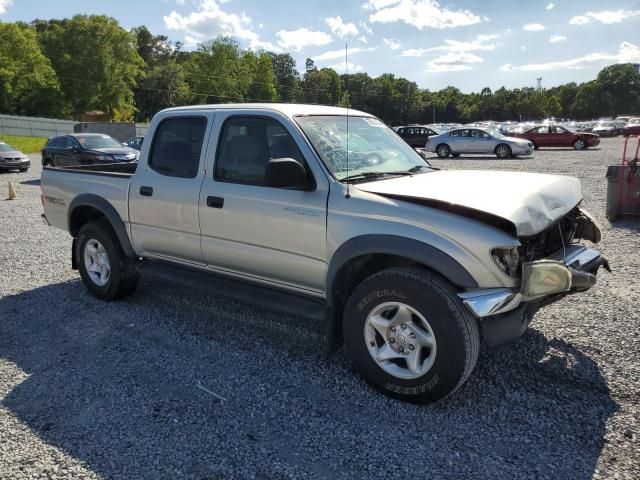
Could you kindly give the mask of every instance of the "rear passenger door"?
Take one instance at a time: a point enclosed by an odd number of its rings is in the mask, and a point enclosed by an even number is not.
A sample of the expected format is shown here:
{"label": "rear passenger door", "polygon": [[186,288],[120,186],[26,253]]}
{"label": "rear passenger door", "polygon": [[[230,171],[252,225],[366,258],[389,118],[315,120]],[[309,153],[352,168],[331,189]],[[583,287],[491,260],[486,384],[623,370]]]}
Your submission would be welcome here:
{"label": "rear passenger door", "polygon": [[[213,269],[316,294],[323,293],[326,270],[326,210],[329,182],[299,131],[290,127],[288,120],[274,112],[236,115],[230,112],[218,114],[216,131],[220,131],[216,150],[214,171],[208,173],[203,185],[199,202],[202,234],[202,250],[205,262]],[[299,190],[267,187],[265,183],[265,173],[268,160],[278,158],[293,158],[306,167],[313,184],[306,190]]]}
{"label": "rear passenger door", "polygon": [[203,264],[200,242],[200,226],[198,214],[198,202],[200,189],[205,175],[205,161],[208,135],[214,116],[210,110],[199,113],[182,114],[174,112],[159,117],[152,129],[154,136],[143,145],[142,160],[133,178],[129,193],[132,237],[136,251],[147,256],[170,259],[197,264]]}

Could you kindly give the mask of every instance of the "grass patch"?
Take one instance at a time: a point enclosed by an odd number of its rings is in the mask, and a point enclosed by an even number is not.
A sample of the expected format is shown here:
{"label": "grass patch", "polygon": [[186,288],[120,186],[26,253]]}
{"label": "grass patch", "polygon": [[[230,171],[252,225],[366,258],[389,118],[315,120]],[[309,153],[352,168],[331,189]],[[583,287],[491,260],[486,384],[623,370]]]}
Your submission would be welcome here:
{"label": "grass patch", "polygon": [[4,142],[24,153],[33,153],[40,152],[48,138],[40,137],[31,137],[0,134],[0,141]]}

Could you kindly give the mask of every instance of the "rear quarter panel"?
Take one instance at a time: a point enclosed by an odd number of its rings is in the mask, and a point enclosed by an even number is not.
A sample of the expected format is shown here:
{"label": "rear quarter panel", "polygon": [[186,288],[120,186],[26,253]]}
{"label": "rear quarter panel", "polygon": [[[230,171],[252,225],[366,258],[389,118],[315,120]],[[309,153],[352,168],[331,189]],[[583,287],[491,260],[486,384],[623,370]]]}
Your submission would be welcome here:
{"label": "rear quarter panel", "polygon": [[68,231],[68,208],[74,198],[81,194],[86,193],[94,194],[107,200],[115,209],[124,223],[128,227],[129,221],[128,194],[131,176],[123,174],[110,174],[86,173],[50,167],[43,169],[41,183],[43,196],[44,212],[50,224],[58,228]]}

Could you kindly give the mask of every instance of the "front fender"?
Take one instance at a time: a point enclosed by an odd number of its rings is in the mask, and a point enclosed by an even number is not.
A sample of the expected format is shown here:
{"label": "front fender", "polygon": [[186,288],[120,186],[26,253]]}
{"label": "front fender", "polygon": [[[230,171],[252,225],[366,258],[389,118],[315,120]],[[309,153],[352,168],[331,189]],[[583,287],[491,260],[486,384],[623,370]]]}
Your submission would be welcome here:
{"label": "front fender", "polygon": [[424,265],[438,273],[455,285],[464,288],[478,288],[478,283],[464,267],[449,255],[430,245],[413,239],[392,235],[367,234],[350,239],[340,246],[331,258],[326,278],[326,286],[327,298],[330,299],[338,272],[345,265],[351,260],[363,255],[374,254],[381,254],[392,255],[410,259]]}

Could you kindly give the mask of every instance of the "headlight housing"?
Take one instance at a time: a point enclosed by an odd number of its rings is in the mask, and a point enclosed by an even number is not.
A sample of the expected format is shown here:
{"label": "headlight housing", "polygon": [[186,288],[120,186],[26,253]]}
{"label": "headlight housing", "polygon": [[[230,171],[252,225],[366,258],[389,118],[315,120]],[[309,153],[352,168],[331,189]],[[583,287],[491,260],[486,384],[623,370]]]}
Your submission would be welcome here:
{"label": "headlight housing", "polygon": [[519,277],[520,271],[519,273],[520,256],[518,251],[518,247],[497,247],[491,250],[491,257],[498,268],[504,273],[510,277],[515,278]]}

